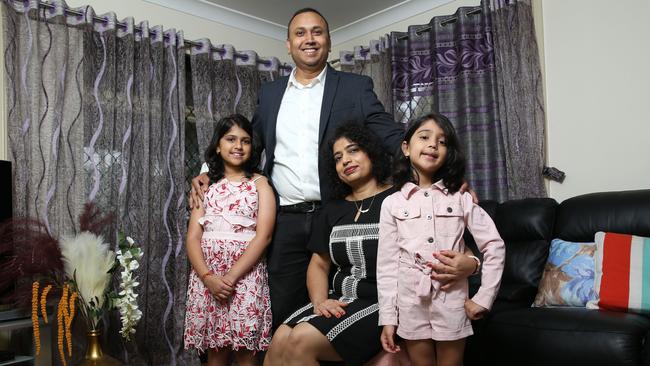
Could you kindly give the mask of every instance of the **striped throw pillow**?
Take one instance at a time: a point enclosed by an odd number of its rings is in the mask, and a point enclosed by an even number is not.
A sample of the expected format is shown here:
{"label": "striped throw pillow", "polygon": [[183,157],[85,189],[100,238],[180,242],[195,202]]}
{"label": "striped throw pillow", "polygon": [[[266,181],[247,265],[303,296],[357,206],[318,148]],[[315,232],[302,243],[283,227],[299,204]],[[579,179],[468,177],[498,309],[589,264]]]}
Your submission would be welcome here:
{"label": "striped throw pillow", "polygon": [[594,288],[597,294],[597,299],[589,302],[587,307],[591,308],[642,313],[650,314],[650,238],[625,234],[598,232],[595,236],[596,247]]}

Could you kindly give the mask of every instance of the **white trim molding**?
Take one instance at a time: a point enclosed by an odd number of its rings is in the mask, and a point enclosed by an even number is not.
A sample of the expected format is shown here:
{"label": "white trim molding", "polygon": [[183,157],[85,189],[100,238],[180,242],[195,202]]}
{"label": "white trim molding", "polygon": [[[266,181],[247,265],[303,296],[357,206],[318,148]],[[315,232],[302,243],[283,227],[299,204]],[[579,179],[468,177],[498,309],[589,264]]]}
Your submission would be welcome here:
{"label": "white trim molding", "polygon": [[[331,30],[332,45],[335,46],[346,42],[361,36],[386,27],[390,25],[407,19],[451,2],[454,0],[407,0],[393,6],[367,16],[347,25]],[[406,31],[405,30],[396,30],[398,31]]]}
{"label": "white trim molding", "polygon": [[[202,0],[186,0],[182,1],[174,0],[143,0],[143,1],[202,18],[229,26],[234,28],[264,36],[281,41],[286,41],[286,26],[274,23],[264,19],[206,1]],[[214,40],[218,43],[222,40]]]}
{"label": "white trim molding", "polygon": [[[275,23],[259,17],[203,0],[142,0],[144,1],[219,23],[238,29],[271,38],[280,41],[286,41],[286,25]],[[406,0],[395,5],[357,20],[349,24],[331,30],[332,46],[337,45],[425,12],[453,1],[454,0]]]}

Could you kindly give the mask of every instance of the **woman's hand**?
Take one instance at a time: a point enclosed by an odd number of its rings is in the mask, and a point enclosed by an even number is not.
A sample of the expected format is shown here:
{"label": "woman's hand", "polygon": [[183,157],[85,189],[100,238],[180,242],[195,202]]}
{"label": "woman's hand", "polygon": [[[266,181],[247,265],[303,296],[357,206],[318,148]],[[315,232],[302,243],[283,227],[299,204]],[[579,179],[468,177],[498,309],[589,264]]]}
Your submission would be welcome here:
{"label": "woman's hand", "polygon": [[453,286],[455,282],[466,279],[468,277],[473,274],[476,269],[477,263],[476,261],[463,253],[449,250],[443,250],[439,252],[434,252],[433,255],[439,262],[435,263],[428,262],[427,265],[432,269],[431,278],[442,283],[441,289],[446,290]]}
{"label": "woman's hand", "polygon": [[314,314],[325,316],[327,318],[331,318],[329,317],[334,316],[337,318],[345,314],[344,307],[347,307],[348,304],[334,299],[327,299],[314,307]]}
{"label": "woman's hand", "polygon": [[196,177],[191,180],[192,187],[188,199],[190,208],[200,208],[203,198],[204,193],[207,192],[209,185],[210,180],[206,172]]}
{"label": "woman's hand", "polygon": [[382,331],[380,338],[383,349],[387,352],[392,353],[396,353],[400,351],[400,347],[395,344],[395,337],[396,326],[392,325],[384,325]]}
{"label": "woman's hand", "polygon": [[473,320],[477,320],[482,318],[487,311],[485,308],[477,304],[470,299],[466,299],[464,305],[466,313],[469,319]]}
{"label": "woman's hand", "polygon": [[205,285],[213,296],[220,301],[225,301],[229,298],[232,293],[234,289],[234,283],[230,280],[224,276],[208,275],[204,280]]}

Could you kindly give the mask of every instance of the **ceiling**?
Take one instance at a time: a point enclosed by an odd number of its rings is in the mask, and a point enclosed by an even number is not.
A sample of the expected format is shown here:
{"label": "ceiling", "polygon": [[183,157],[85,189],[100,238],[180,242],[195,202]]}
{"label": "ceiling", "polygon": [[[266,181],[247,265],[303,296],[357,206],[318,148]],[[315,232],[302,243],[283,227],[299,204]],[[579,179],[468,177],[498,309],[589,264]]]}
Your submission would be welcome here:
{"label": "ceiling", "polygon": [[306,7],[311,7],[316,9],[324,15],[328,20],[331,30],[335,30],[351,23],[357,20],[404,2],[403,0],[384,0],[362,1],[338,0],[317,1],[301,0],[267,0],[263,1],[247,0],[204,0],[215,5],[235,10],[282,26],[286,26],[290,18],[296,10]]}
{"label": "ceiling", "polygon": [[265,36],[282,41],[286,39],[286,24],[296,10],[306,7],[312,7],[319,11],[327,18],[330,28],[333,46],[374,31],[393,23],[398,22],[452,1],[452,0],[316,0],[144,0],[146,1],[221,23],[233,27]]}

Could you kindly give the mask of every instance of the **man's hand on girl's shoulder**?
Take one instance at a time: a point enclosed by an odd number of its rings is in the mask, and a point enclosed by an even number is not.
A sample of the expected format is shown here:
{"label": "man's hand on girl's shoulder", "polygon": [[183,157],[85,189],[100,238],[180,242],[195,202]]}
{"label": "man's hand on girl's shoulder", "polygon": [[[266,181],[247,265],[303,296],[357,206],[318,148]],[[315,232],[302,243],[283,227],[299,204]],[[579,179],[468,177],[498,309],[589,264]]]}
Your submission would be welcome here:
{"label": "man's hand on girl's shoulder", "polygon": [[190,209],[191,208],[200,208],[202,203],[204,194],[208,189],[210,180],[206,172],[192,179],[191,183],[192,187],[188,199]]}
{"label": "man's hand on girl's shoulder", "polygon": [[477,204],[479,203],[479,199],[475,191],[471,189],[468,182],[466,181],[464,181],[459,190],[460,193],[464,193],[466,192],[470,194],[474,203]]}

